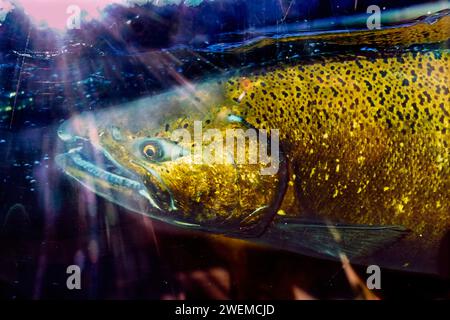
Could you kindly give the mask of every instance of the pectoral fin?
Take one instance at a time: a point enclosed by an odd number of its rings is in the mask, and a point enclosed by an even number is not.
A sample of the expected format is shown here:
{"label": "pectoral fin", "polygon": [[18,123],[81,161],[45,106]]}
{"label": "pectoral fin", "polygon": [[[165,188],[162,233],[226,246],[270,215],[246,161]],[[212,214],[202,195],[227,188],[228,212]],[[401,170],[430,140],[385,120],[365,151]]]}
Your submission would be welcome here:
{"label": "pectoral fin", "polygon": [[310,223],[296,219],[280,219],[271,226],[261,237],[259,242],[275,245],[277,247],[305,254],[311,254],[317,256],[325,256],[337,258],[344,254],[350,259],[358,257],[364,257],[368,256],[377,250],[384,248],[398,240],[409,232],[407,229],[401,226],[354,225],[315,223]]}

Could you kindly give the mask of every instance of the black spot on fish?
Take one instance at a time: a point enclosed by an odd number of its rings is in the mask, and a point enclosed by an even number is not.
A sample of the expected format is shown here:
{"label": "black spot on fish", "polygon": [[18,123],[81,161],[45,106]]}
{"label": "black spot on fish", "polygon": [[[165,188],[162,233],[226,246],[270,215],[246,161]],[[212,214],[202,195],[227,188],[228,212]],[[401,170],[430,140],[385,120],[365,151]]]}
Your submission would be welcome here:
{"label": "black spot on fish", "polygon": [[339,93],[334,87],[330,87],[331,91],[332,90],[334,98],[335,97],[337,97]]}
{"label": "black spot on fish", "polygon": [[428,121],[432,121],[433,117],[433,114],[430,113],[429,108],[425,108],[425,113],[426,113],[428,117]]}
{"label": "black spot on fish", "polygon": [[434,91],[438,94],[442,93],[441,92],[441,89],[439,85],[436,87],[436,91]]}
{"label": "black spot on fish", "polygon": [[433,71],[435,68],[429,63],[427,63],[427,75],[430,76],[431,76]]}
{"label": "black spot on fish", "polygon": [[387,73],[387,71],[380,71],[380,73],[383,78],[386,77]]}
{"label": "black spot on fish", "polygon": [[388,128],[392,128],[393,126],[391,121],[388,117],[386,120],[386,122],[388,126]]}
{"label": "black spot on fish", "polygon": [[406,79],[404,79],[402,83],[402,86],[409,86],[409,81]]}
{"label": "black spot on fish", "polygon": [[431,97],[427,91],[425,91],[422,93],[426,96],[428,104],[429,102],[430,104],[432,100]]}
{"label": "black spot on fish", "polygon": [[402,105],[405,109],[407,106],[407,104],[409,100],[409,97],[406,93],[404,97],[405,97],[405,98],[403,102],[402,101]]}
{"label": "black spot on fish", "polygon": [[412,76],[412,81],[414,84],[417,80],[417,78],[418,78],[416,73],[414,69],[413,71],[412,69],[411,74],[413,77]]}
{"label": "black spot on fish", "polygon": [[397,58],[397,62],[402,63],[404,63],[405,62],[403,58],[404,57],[398,56]]}
{"label": "black spot on fish", "polygon": [[391,92],[391,87],[388,85],[386,85],[385,88],[385,93],[388,94]]}
{"label": "black spot on fish", "polygon": [[419,104],[420,102],[420,105],[424,105],[425,100],[422,95],[423,94],[419,94],[419,96],[418,96],[420,100]]}
{"label": "black spot on fish", "polygon": [[440,108],[443,112],[446,117],[449,117],[449,114],[447,110],[445,109],[444,104],[445,103],[441,103],[439,106]]}

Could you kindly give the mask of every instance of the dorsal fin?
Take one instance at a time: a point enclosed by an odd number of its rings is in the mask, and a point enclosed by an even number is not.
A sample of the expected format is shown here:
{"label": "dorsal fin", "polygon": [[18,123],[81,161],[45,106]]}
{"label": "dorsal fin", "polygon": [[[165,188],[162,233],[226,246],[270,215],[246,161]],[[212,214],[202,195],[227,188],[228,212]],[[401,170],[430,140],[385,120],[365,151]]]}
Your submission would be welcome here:
{"label": "dorsal fin", "polygon": [[[414,45],[442,43],[449,40],[450,36],[450,10],[449,8],[430,14],[424,11],[424,15],[416,19],[404,21],[388,21],[389,24],[384,24],[383,18],[380,28],[371,30],[367,28],[366,23],[368,15],[363,17],[359,16],[357,20],[361,20],[359,25],[346,28],[345,24],[341,29],[310,32],[299,30],[297,31],[291,30],[292,34],[284,37],[260,36],[257,40],[241,46],[233,47],[226,51],[234,53],[240,53],[252,50],[267,47],[279,43],[299,44],[315,42],[322,43],[333,46],[352,46],[354,45],[375,47],[383,50],[387,48],[396,46],[407,47]],[[390,13],[382,11],[381,16],[382,18]],[[389,14],[395,17],[395,10]]]}
{"label": "dorsal fin", "polygon": [[380,29],[356,31],[345,33],[331,33],[318,36],[317,40],[325,41],[328,43],[333,43],[341,45],[367,45],[379,47],[392,46],[409,46],[414,45],[438,43],[446,41],[450,38],[450,10],[444,10],[431,18],[427,17],[408,23],[397,26],[387,26]]}

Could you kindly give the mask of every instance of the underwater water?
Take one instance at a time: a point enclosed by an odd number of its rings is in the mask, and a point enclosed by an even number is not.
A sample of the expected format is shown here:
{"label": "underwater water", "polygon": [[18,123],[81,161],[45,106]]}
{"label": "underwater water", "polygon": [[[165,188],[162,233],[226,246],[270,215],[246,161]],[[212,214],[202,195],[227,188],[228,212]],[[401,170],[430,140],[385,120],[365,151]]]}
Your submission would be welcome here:
{"label": "underwater water", "polygon": [[[400,1],[394,7],[389,1],[264,1],[240,0],[147,2],[125,5],[119,1],[106,1],[99,16],[82,22],[80,28],[66,31],[59,20],[43,26],[26,0],[6,7],[6,0],[0,3],[0,111],[0,297],[8,299],[25,298],[119,299],[242,298],[320,298],[361,298],[361,293],[339,262],[305,256],[175,227],[129,211],[95,194],[67,177],[55,163],[55,156],[66,151],[57,133],[60,123],[85,111],[98,111],[166,91],[174,87],[241,70],[269,68],[314,58],[378,53],[417,52],[448,49],[449,30],[442,30],[441,38],[419,43],[401,31],[416,26],[431,26],[449,19],[450,2]],[[441,275],[383,269],[383,288],[374,292],[375,297],[392,299],[410,297],[448,299],[450,294],[449,280]],[[381,8],[382,30],[398,30],[400,37],[388,33],[358,34],[367,31],[367,7],[374,4]],[[66,284],[68,265],[81,265],[83,290],[68,290]],[[364,280],[366,267],[355,265],[354,270]],[[55,10],[52,14],[64,22],[68,13]],[[450,268],[448,263],[440,266],[444,271]]]}

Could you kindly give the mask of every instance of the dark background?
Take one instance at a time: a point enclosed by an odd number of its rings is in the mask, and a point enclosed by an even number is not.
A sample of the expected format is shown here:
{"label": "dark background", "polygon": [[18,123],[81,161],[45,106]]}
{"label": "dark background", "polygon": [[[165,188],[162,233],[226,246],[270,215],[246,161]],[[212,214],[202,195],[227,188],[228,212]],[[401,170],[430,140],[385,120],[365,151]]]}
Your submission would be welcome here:
{"label": "dark background", "polygon": [[[14,10],[0,27],[0,107],[16,105],[16,112],[0,112],[0,298],[12,299],[144,298],[149,299],[198,298],[319,298],[348,299],[365,297],[360,288],[351,285],[340,263],[315,259],[255,246],[238,241],[184,231],[126,211],[86,191],[79,185],[65,178],[53,163],[54,154],[61,151],[55,132],[57,125],[71,115],[87,110],[93,110],[158,92],[176,84],[176,74],[194,80],[208,73],[221,72],[274,59],[285,53],[283,47],[237,55],[205,50],[209,45],[230,39],[230,32],[240,32],[250,29],[364,12],[368,5],[377,4],[391,9],[425,1],[359,1],[355,11],[354,1],[308,1],[231,0],[204,3],[197,7],[176,6],[156,7],[149,5],[137,8],[110,7],[103,23],[93,22],[84,26],[82,30],[61,34],[35,27],[20,9]],[[382,289],[374,293],[381,298],[449,298],[449,281],[433,276],[382,270]],[[75,263],[82,266],[82,291],[69,291],[66,287],[66,266]],[[365,282],[366,272],[365,266],[354,266],[357,273]]]}

